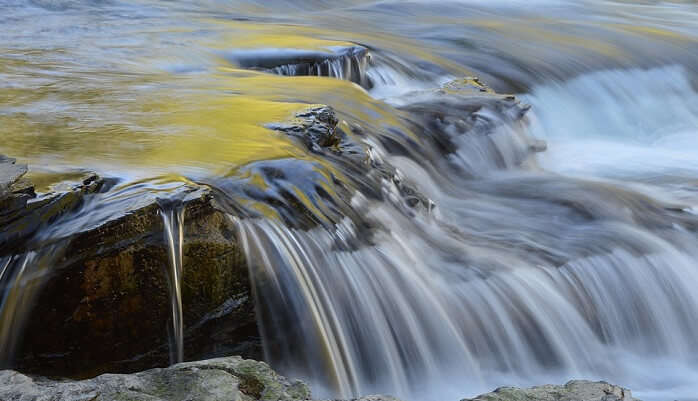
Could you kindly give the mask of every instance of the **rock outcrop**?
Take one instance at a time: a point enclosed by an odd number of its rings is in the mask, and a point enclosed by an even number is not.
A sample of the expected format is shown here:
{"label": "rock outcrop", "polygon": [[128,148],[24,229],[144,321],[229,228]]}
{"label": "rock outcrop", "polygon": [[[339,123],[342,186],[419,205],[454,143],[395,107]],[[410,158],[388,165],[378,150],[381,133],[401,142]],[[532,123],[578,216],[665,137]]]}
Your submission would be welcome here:
{"label": "rock outcrop", "polygon": [[[288,379],[278,374],[265,363],[234,356],[179,364],[164,368],[158,368],[131,374],[105,374],[88,380],[74,381],[68,380],[56,381],[41,377],[30,376],[11,370],[0,371],[0,399],[10,401],[187,401],[302,401],[311,399],[311,392],[307,385],[301,381]],[[628,389],[602,382],[581,381],[572,381],[562,386],[548,385],[525,389],[510,387],[499,388],[493,392],[462,401],[637,401]],[[350,400],[355,401],[400,401],[392,396],[373,395]]]}
{"label": "rock outcrop", "polygon": [[182,295],[186,358],[203,358],[235,353],[259,358],[261,351],[245,258],[235,241],[232,221],[217,209],[210,189],[191,183],[168,187],[166,191],[148,191],[136,186],[119,187],[115,182],[90,174],[73,182],[63,182],[49,193],[36,194],[30,180],[22,179],[27,167],[16,164],[13,159],[1,158],[2,177],[0,251],[2,318],[7,325],[1,331],[0,360],[7,366],[46,375],[87,377],[108,371],[126,372],[167,365],[170,361],[168,334],[171,329],[172,309],[169,288],[170,251],[161,214],[168,209],[183,209],[183,256]]}
{"label": "rock outcrop", "polygon": [[550,385],[538,386],[524,389],[512,387],[503,387],[497,389],[493,392],[461,401],[639,401],[633,397],[630,390],[604,382],[595,382],[583,380],[573,380],[564,385]]}
{"label": "rock outcrop", "polygon": [[8,401],[128,401],[254,401],[274,401],[309,400],[311,390],[301,381],[291,381],[277,374],[266,363],[234,357],[228,357],[197,362],[181,363],[163,369],[159,368],[133,374],[105,374],[88,380],[76,381],[53,381],[38,377],[32,377],[13,371],[0,371],[0,399]]}

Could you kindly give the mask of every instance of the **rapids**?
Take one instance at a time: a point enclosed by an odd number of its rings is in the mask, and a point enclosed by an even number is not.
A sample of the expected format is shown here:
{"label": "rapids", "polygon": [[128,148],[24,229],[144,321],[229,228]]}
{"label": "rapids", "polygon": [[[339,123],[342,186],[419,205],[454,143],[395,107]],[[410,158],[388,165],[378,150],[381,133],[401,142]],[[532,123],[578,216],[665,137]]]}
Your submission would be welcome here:
{"label": "rapids", "polygon": [[[111,179],[114,184],[82,205],[76,214],[47,223],[35,240],[45,244],[41,252],[0,258],[0,363],[10,366],[37,283],[60,250],[62,236],[118,214],[145,193],[165,199],[181,183],[197,182],[214,188],[221,204],[233,205],[229,217],[249,261],[266,361],[286,375],[309,380],[316,395],[331,397],[386,393],[411,401],[455,400],[506,385],[532,385],[581,378],[606,380],[630,388],[640,400],[698,400],[698,107],[698,5],[680,1],[390,1],[274,0],[270,1],[40,0],[0,0],[0,152],[30,164],[29,176],[41,192],[87,169]],[[392,166],[393,179],[369,174],[269,129],[308,104],[326,104],[336,109],[340,130],[369,151],[370,166]],[[183,213],[175,201],[161,203],[169,248],[172,309],[172,361],[186,359],[179,277],[182,271]],[[506,110],[487,103],[477,111],[464,136],[458,116],[473,105],[439,97],[431,89],[464,76],[475,76],[499,93],[513,93],[526,104]],[[252,198],[242,187],[251,186],[275,202]],[[546,140],[546,152],[529,152]]]}

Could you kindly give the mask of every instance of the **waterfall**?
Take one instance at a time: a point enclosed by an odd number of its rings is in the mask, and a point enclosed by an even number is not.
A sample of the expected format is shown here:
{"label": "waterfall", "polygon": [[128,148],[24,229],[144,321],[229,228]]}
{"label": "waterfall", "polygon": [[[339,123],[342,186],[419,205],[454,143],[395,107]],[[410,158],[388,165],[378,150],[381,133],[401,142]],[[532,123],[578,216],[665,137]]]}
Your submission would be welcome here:
{"label": "waterfall", "polygon": [[[436,208],[409,214],[395,202],[377,200],[356,191],[351,202],[355,214],[366,219],[360,223],[347,217],[335,224],[305,229],[292,228],[274,219],[236,219],[242,246],[247,255],[257,298],[259,319],[267,359],[284,371],[308,378],[327,396],[350,397],[374,392],[388,393],[410,400],[438,400],[479,393],[500,385],[526,385],[581,377],[610,380],[644,391],[649,379],[636,373],[640,362],[645,370],[672,369],[676,382],[688,385],[696,378],[693,351],[698,345],[698,275],[695,245],[698,218],[675,205],[681,201],[668,192],[658,198],[653,188],[588,176],[576,178],[540,170],[535,163],[523,162],[535,134],[550,139],[539,127],[548,123],[548,130],[572,134],[583,125],[556,126],[541,112],[531,126],[496,115],[483,114],[499,123],[488,125],[488,136],[457,133],[442,109],[439,128],[452,139],[457,149],[448,158],[454,169],[429,168],[438,161],[389,154],[373,141],[373,151],[411,180]],[[381,181],[378,193],[397,194],[394,182]],[[425,108],[402,107],[423,119]],[[356,225],[369,224],[372,228],[370,237]],[[667,396],[652,394],[653,400]],[[606,95],[624,101],[611,92]]]}
{"label": "waterfall", "polygon": [[168,247],[170,264],[168,272],[169,290],[171,303],[172,321],[172,332],[171,363],[177,363],[182,362],[184,358],[184,331],[182,301],[182,291],[181,286],[183,270],[182,257],[182,252],[184,237],[183,233],[184,217],[185,208],[180,205],[160,209],[164,225],[164,234]]}
{"label": "waterfall", "polygon": [[371,57],[370,53],[365,49],[360,48],[356,50],[350,49],[342,54],[314,61],[280,65],[269,69],[269,72],[280,75],[289,76],[319,76],[328,77],[351,81],[365,88],[370,89],[373,85],[366,73]]}
{"label": "waterfall", "polygon": [[14,357],[22,345],[23,333],[27,320],[31,318],[31,311],[44,283],[46,276],[60,256],[64,249],[64,242],[47,245],[39,250],[28,251],[24,254],[0,257],[0,367],[11,366]]}

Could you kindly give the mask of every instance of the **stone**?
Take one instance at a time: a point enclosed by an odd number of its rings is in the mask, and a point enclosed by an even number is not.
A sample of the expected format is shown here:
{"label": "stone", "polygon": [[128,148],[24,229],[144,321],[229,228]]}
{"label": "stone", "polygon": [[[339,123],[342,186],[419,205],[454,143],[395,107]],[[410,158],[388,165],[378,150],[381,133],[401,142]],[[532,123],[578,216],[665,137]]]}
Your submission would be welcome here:
{"label": "stone", "polygon": [[597,382],[582,380],[573,380],[564,385],[546,385],[529,388],[501,387],[490,393],[481,395],[471,399],[465,399],[461,401],[640,401],[632,397],[630,390],[604,382]]}
{"label": "stone", "polygon": [[85,173],[79,179],[63,182],[61,186],[47,193],[35,194],[33,183],[25,178],[20,179],[10,186],[11,192],[10,196],[0,201],[5,207],[0,214],[0,226],[4,228],[0,232],[0,256],[25,252],[31,237],[41,228],[51,223],[63,215],[76,209],[81,203],[86,195],[98,192],[104,183],[102,178],[92,173]]}
{"label": "stone", "polygon": [[319,105],[309,107],[302,111],[297,113],[294,119],[286,123],[266,125],[271,129],[277,130],[302,141],[309,150],[320,154],[324,148],[339,152],[341,143],[343,138],[340,132],[337,132],[336,128],[338,121],[334,111],[330,106]]}
{"label": "stone", "polygon": [[[528,121],[526,114],[530,109],[530,105],[523,103],[513,95],[497,94],[476,78],[467,77],[446,83],[439,88],[411,93],[395,100],[398,109],[405,112],[403,119],[413,132],[419,133],[421,142],[430,142],[430,146],[423,146],[424,151],[434,149],[441,155],[426,155],[430,160],[452,159],[453,155],[466,160],[478,160],[484,153],[488,156],[483,158],[492,164],[489,168],[510,168],[532,162],[532,157],[535,153],[544,151],[547,147],[544,141],[531,137],[527,129]],[[477,176],[479,172],[464,170],[461,174]],[[451,168],[461,169],[457,164],[451,164]]]}
{"label": "stone", "polygon": [[289,380],[277,374],[266,363],[234,357],[227,357],[202,361],[177,364],[167,368],[158,368],[132,374],[105,374],[91,379],[79,381],[55,381],[40,377],[32,377],[11,370],[0,371],[0,399],[10,401],[84,401],[88,400],[101,401],[233,401],[298,401],[310,399],[310,390],[303,382]]}
{"label": "stone", "polygon": [[115,189],[116,182],[90,173],[54,185],[47,193],[35,193],[31,181],[22,178],[28,168],[4,156],[0,158],[0,184],[3,188],[0,213],[0,296],[0,319],[4,322],[0,334],[0,365],[40,374],[73,377],[89,377],[105,372],[126,372],[167,365],[170,361],[169,336],[172,316],[168,276],[170,265],[162,208],[179,207],[184,209],[184,225],[182,290],[186,357],[195,359],[234,354],[256,357],[261,356],[261,342],[257,327],[245,258],[234,237],[234,227],[229,217],[218,209],[209,188],[190,183],[162,191],[143,191],[139,185]]}
{"label": "stone", "polygon": [[262,71],[278,75],[291,76],[319,76],[336,78],[351,81],[367,89],[374,85],[366,74],[366,69],[371,60],[371,56],[367,48],[359,45],[348,46],[338,46],[321,50],[297,49],[270,49],[266,48],[250,49],[239,49],[227,53],[225,57],[233,63],[243,68]]}
{"label": "stone", "polygon": [[[278,374],[265,363],[234,356],[191,362],[180,363],[166,368],[158,368],[130,374],[104,374],[91,379],[77,381],[69,380],[52,380],[44,377],[27,375],[11,370],[0,371],[0,399],[10,401],[82,401],[86,400],[115,401],[186,401],[190,400],[205,401],[299,401],[311,399],[311,391],[303,381],[290,380]],[[490,393],[461,401],[640,401],[632,397],[630,390],[604,382],[595,382],[583,380],[573,380],[564,385],[547,385],[528,388],[502,387]],[[371,395],[344,401],[401,401],[396,398],[385,395]]]}

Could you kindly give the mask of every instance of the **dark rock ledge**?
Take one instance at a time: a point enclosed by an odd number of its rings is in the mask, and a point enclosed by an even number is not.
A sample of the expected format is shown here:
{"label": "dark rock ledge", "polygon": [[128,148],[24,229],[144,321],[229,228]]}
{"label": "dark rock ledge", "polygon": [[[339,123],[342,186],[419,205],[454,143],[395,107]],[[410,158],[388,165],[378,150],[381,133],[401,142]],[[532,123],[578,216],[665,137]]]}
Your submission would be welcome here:
{"label": "dark rock ledge", "polygon": [[[4,192],[0,198],[0,267],[5,269],[0,286],[0,295],[16,292],[23,302],[7,303],[3,306],[4,321],[11,321],[14,327],[0,356],[6,366],[37,374],[68,377],[87,377],[106,372],[130,372],[170,364],[168,333],[172,314],[168,278],[170,264],[161,213],[163,207],[184,207],[184,230],[182,292],[184,312],[186,359],[235,354],[259,358],[261,351],[245,259],[235,240],[232,221],[217,209],[209,188],[188,184],[167,191],[168,202],[175,197],[177,205],[163,206],[158,193],[142,190],[137,186],[123,189],[113,188],[114,184],[93,174],[50,193],[37,195],[29,181],[21,178],[27,168],[3,157],[2,175]],[[22,275],[33,278],[21,288],[13,288],[14,280],[26,258],[32,258]]]}

